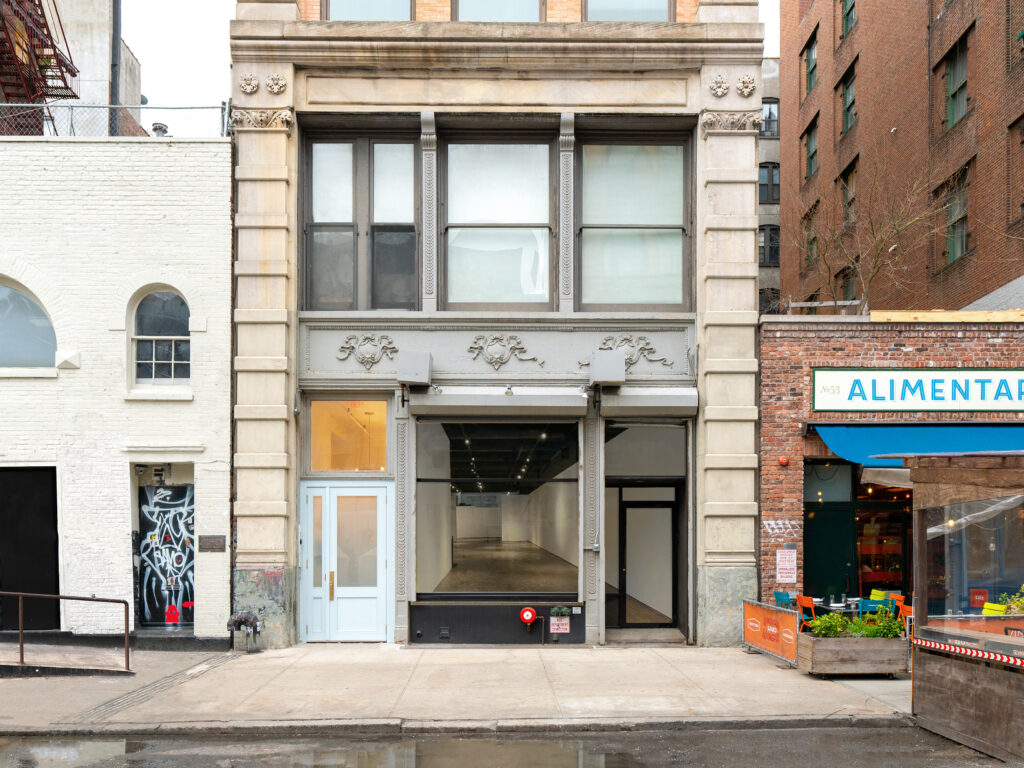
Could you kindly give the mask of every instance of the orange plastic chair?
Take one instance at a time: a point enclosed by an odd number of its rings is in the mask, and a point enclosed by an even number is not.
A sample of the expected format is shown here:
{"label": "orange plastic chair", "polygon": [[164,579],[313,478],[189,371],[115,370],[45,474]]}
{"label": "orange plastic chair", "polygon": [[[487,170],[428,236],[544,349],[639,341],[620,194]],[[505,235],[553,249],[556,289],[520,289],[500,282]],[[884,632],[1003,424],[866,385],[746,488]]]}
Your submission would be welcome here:
{"label": "orange plastic chair", "polygon": [[913,619],[914,621],[913,607],[901,602],[899,604],[899,618],[903,621],[907,637],[912,637],[913,633]]}
{"label": "orange plastic chair", "polygon": [[[810,596],[796,595],[796,602],[801,622],[801,632],[805,627],[810,630],[810,622],[816,618],[815,611],[815,606],[813,600]],[[810,612],[810,618],[808,619],[804,611],[806,607]]]}
{"label": "orange plastic chair", "polygon": [[894,601],[894,610],[898,612],[904,604],[907,596],[897,593],[892,593],[891,591],[888,595],[888,599]]}

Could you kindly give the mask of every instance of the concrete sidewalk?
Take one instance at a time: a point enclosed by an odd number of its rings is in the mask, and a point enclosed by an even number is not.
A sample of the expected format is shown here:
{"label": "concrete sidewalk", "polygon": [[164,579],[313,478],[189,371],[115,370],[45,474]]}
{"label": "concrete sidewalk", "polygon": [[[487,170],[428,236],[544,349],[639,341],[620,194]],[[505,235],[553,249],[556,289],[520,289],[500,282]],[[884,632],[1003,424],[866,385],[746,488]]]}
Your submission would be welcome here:
{"label": "concrete sidewalk", "polygon": [[732,727],[851,725],[901,725],[910,722],[900,703],[908,698],[909,680],[869,680],[850,685],[812,678],[766,657],[731,649],[676,647],[432,648],[379,645],[309,644],[251,655],[138,652],[132,656],[136,677],[44,678],[0,679],[0,734],[143,734],[252,731],[264,734],[391,733],[405,731],[585,730],[699,726]]}

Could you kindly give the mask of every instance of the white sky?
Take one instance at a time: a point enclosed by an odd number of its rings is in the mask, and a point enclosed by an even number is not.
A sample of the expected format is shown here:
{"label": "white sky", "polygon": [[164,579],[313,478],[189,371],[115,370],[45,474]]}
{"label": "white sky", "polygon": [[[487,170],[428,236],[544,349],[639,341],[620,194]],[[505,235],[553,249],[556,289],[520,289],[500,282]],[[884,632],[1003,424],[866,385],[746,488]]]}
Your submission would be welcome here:
{"label": "white sky", "polygon": [[[172,2],[155,2],[151,0],[122,0],[122,37],[140,61],[142,73],[142,92],[153,106],[217,106],[230,95],[230,61],[228,35],[228,23],[235,11],[235,0],[176,0]],[[145,110],[142,123],[148,127],[155,120],[170,125],[172,135],[209,135],[218,133],[219,115],[215,110],[198,113]],[[779,57],[779,0],[759,0],[761,21],[765,24],[765,57]]]}

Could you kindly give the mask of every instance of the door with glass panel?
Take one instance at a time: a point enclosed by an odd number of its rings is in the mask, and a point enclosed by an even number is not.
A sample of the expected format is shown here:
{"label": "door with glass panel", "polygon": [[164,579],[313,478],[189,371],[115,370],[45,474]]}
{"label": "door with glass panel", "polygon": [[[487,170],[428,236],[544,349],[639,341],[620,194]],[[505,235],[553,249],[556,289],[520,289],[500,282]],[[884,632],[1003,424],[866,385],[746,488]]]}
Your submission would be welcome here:
{"label": "door with glass panel", "polygon": [[382,641],[386,639],[386,525],[389,489],[384,485],[328,484],[310,485],[303,489],[301,552],[303,569],[300,581],[303,612],[301,627],[303,639],[309,641]]}

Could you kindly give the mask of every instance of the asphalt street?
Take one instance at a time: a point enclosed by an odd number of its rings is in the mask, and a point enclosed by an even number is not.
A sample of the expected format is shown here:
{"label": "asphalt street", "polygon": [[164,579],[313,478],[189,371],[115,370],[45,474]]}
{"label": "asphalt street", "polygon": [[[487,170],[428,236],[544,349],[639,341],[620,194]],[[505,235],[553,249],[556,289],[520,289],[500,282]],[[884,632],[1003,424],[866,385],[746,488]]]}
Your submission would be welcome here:
{"label": "asphalt street", "polygon": [[1006,765],[915,727],[853,728],[643,731],[571,735],[439,736],[423,735],[380,740],[296,739],[275,740],[165,739],[100,739],[0,738],[0,766],[15,768],[185,768],[214,766],[218,768],[286,766],[293,768],[339,767],[348,768],[520,768],[632,768],[639,765],[660,768],[748,768],[752,766],[889,768],[965,768]]}

